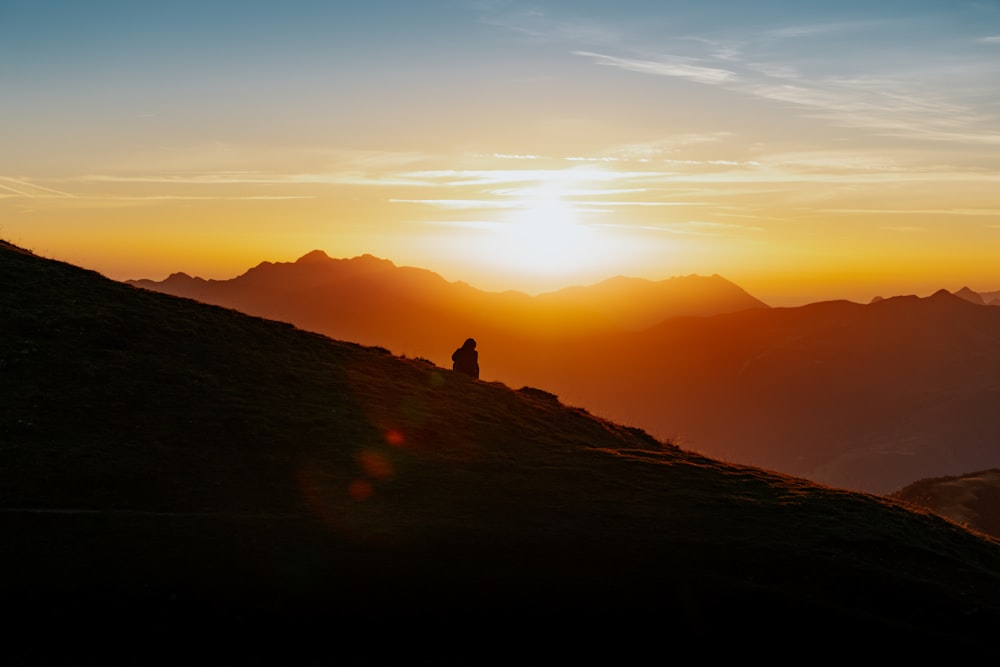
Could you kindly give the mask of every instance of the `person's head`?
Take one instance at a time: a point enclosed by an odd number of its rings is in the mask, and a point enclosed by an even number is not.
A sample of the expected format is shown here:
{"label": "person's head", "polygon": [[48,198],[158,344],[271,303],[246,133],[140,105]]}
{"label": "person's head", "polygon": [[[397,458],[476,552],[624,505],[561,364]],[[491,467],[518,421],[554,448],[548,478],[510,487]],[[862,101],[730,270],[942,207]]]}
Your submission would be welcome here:
{"label": "person's head", "polygon": [[470,349],[475,349],[476,347],[476,341],[472,338],[468,338],[465,342],[463,346],[464,347]]}

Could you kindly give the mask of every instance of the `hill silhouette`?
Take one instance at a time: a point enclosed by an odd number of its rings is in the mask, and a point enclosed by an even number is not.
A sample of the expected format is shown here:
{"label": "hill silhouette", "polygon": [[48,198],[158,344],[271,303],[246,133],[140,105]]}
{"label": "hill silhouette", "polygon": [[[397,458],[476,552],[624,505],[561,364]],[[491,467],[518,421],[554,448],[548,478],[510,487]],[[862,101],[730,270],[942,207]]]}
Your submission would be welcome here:
{"label": "hill silhouette", "polygon": [[480,344],[483,377],[513,386],[539,386],[602,417],[642,428],[660,439],[675,439],[702,454],[779,471],[840,487],[885,495],[919,479],[986,469],[1000,464],[1000,425],[991,408],[1000,402],[1000,312],[966,287],[953,295],[943,290],[929,297],[897,296],[865,304],[834,300],[795,308],[771,308],[720,277],[689,276],[656,282],[618,277],[599,284],[530,297],[517,293],[485,293],[421,269],[399,267],[370,256],[338,261],[317,250],[292,263],[265,263],[230,281],[208,281],[175,275],[162,282],[132,281],[136,285],[226,306],[329,335],[449,366],[448,354],[469,334]]}
{"label": "hill silhouette", "polygon": [[890,495],[894,498],[929,509],[955,522],[996,538],[1000,538],[1000,469],[990,469],[958,476],[943,477],[919,480]]}
{"label": "hill silhouette", "polygon": [[[646,332],[606,344],[610,354],[595,356],[588,369],[605,382],[588,388],[577,377],[577,385],[591,390],[588,396],[565,394],[582,405],[600,405],[607,416],[635,415],[632,421],[658,436],[675,433],[703,453],[801,476],[830,485],[885,494],[919,479],[995,467],[999,458],[1000,427],[991,408],[1000,402],[1000,309],[976,305],[942,290],[929,297],[893,297],[867,306],[844,301],[699,318],[676,318]],[[560,393],[564,387],[555,379],[550,387]]]}
{"label": "hill silhouette", "polygon": [[954,292],[955,295],[978,304],[996,306],[1000,306],[1000,291],[981,292],[977,292],[966,286]]}
{"label": "hill silhouette", "polygon": [[1000,543],[909,504],[708,458],[562,403],[547,387],[520,387],[469,378],[421,359],[405,358],[225,308],[135,288],[4,243],[0,245],[0,422],[3,595],[7,616],[3,654],[12,664],[209,663],[317,664],[393,660],[436,663],[563,660],[631,660],[681,652],[740,658],[770,656],[793,649],[834,658],[924,656],[939,650],[951,658],[996,657],[995,631],[1000,621]]}

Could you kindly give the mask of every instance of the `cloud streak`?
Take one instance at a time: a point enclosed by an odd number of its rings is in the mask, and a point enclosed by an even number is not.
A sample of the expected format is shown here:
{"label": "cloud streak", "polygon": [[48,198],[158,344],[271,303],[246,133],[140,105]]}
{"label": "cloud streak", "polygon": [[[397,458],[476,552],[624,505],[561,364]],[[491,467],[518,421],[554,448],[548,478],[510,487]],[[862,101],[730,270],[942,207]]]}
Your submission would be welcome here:
{"label": "cloud streak", "polygon": [[682,78],[712,85],[737,82],[738,78],[736,74],[730,70],[697,64],[695,59],[677,56],[666,56],[659,60],[651,60],[620,57],[586,51],[575,51],[574,55],[585,57],[600,65],[651,75]]}
{"label": "cloud streak", "polygon": [[734,70],[695,64],[682,57],[654,60],[622,57],[577,50],[576,55],[586,57],[600,65],[660,77],[685,79],[706,85],[723,87],[737,93],[797,107],[805,113],[841,126],[868,130],[882,134],[913,139],[978,144],[1000,145],[1000,130],[996,129],[997,119],[958,102],[942,99],[941,94],[922,91],[901,80],[884,77],[878,79],[846,76],[809,81],[791,64],[752,65],[739,74]]}
{"label": "cloud streak", "polygon": [[[995,82],[1000,76],[1000,63],[992,51],[956,48],[953,42],[901,41],[902,33],[935,35],[935,17],[914,13],[905,17],[797,23],[760,30],[731,28],[711,34],[663,32],[652,45],[639,34],[609,28],[601,32],[601,40],[586,41],[584,32],[576,34],[578,45],[569,52],[598,66],[655,77],[686,80],[794,108],[802,115],[840,126],[883,135],[924,141],[1000,145],[1000,118],[980,102],[984,94],[995,96]],[[560,21],[550,16],[536,15],[532,34],[539,39],[547,24],[552,41],[566,41],[571,33],[556,29]],[[1000,44],[1000,36],[990,35],[968,40],[969,47]],[[816,56],[825,52],[836,53],[827,59]]]}
{"label": "cloud streak", "polygon": [[53,198],[72,199],[77,198],[77,195],[47,187],[23,180],[0,176],[0,189],[5,190],[17,197],[21,197],[31,199],[49,199]]}

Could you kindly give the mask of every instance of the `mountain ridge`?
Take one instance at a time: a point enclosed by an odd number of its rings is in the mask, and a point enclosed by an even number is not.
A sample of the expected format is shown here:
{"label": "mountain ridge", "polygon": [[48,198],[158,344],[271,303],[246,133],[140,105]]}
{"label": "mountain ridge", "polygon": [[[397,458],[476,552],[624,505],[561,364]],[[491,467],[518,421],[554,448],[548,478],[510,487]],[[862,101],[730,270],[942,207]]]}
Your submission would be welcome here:
{"label": "mountain ridge", "polygon": [[[481,338],[512,338],[526,341],[590,335],[602,331],[643,328],[679,313],[711,313],[768,306],[720,276],[686,276],[657,281],[617,277],[586,288],[573,287],[533,296],[518,291],[486,292],[462,282],[450,282],[426,269],[396,266],[393,262],[366,254],[348,259],[331,259],[322,251],[313,251],[296,262],[262,263],[230,280],[168,279],[160,282],[143,279],[124,281],[130,285],[196,299],[258,315],[289,322],[339,338],[369,342],[402,353],[439,360],[443,350],[460,331],[475,331]],[[642,290],[643,298],[623,298],[622,285]],[[391,322],[395,316],[410,330],[406,331]],[[339,315],[329,312],[334,303]]]}

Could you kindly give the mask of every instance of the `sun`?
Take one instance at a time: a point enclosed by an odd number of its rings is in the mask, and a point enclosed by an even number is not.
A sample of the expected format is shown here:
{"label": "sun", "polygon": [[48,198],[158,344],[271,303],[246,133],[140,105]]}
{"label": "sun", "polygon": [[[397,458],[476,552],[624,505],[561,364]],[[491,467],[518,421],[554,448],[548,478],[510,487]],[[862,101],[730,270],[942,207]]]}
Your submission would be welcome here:
{"label": "sun", "polygon": [[581,208],[568,198],[564,185],[557,183],[548,183],[520,191],[500,229],[495,252],[512,268],[524,272],[543,274],[577,273],[600,263],[602,258],[602,245],[597,230],[585,224],[581,216]]}
{"label": "sun", "polygon": [[[653,245],[645,229],[618,215],[620,203],[616,198],[622,191],[613,184],[617,176],[614,172],[594,169],[539,169],[500,174],[488,173],[490,188],[477,190],[480,198],[455,199],[459,212],[454,219],[441,224],[442,233],[428,237],[433,253],[480,285],[487,283],[494,289],[517,289],[535,293],[601,281],[616,275],[631,275],[640,263],[661,260],[662,243]],[[470,208],[477,212],[469,217]]]}

